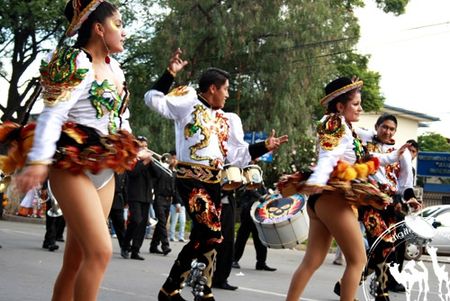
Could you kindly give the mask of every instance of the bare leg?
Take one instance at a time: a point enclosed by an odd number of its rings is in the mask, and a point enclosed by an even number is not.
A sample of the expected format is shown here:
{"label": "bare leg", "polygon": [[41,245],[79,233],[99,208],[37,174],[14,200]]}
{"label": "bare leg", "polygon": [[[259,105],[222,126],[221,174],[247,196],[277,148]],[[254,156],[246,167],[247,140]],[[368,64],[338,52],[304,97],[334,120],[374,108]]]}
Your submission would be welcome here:
{"label": "bare leg", "polygon": [[96,300],[99,287],[112,254],[112,246],[106,220],[111,206],[114,190],[114,181],[112,180],[100,190],[96,190],[89,178],[84,175],[74,175],[62,170],[52,169],[50,175],[50,179],[52,190],[63,211],[68,229],[68,240],[65,250],[64,260],[62,268],[55,284],[53,301],[79,300],[92,301]]}
{"label": "bare leg", "polygon": [[308,207],[308,213],[310,220],[307,249],[302,262],[292,276],[291,282],[286,300],[289,301],[297,301],[302,294],[308,282],[314,273],[322,264],[327,254],[331,244],[332,238],[328,230],[323,223],[319,220],[314,212]]}
{"label": "bare leg", "polygon": [[317,201],[316,208],[317,215],[324,223],[329,230],[332,236],[334,236],[342,251],[346,260],[346,267],[341,282],[341,300],[348,301],[353,301],[357,290],[366,261],[366,257],[362,234],[356,216],[351,207],[341,195],[331,193],[326,195],[326,201]]}
{"label": "bare leg", "polygon": [[286,301],[297,301],[302,294],[308,282],[315,271],[319,268],[328,252],[331,244],[332,237],[334,237],[341,248],[347,262],[346,268],[342,279],[341,292],[341,300],[346,301],[353,301],[361,276],[366,260],[365,251],[361,233],[357,219],[352,209],[348,204],[343,196],[339,194],[325,192],[316,202],[315,209],[315,213],[308,208],[308,214],[310,218],[310,226],[308,238],[308,243],[305,255],[302,262],[293,275],[287,297]]}
{"label": "bare leg", "polygon": [[53,296],[52,300],[64,300],[66,297],[66,300],[73,300],[73,296],[76,277],[79,269],[80,264],[82,260],[82,253],[79,245],[71,231],[68,226],[63,262],[60,272],[56,280],[54,287]]}

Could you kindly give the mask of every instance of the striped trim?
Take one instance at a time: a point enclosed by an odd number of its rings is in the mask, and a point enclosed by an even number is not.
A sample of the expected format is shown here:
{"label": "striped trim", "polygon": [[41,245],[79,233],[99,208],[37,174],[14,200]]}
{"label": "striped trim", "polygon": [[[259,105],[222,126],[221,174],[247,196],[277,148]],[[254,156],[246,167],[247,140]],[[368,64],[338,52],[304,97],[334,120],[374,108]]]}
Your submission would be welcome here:
{"label": "striped trim", "polygon": [[328,104],[329,102],[335,98],[349,91],[359,88],[363,86],[363,81],[357,81],[353,83],[345,86],[339,89],[334,91],[326,96],[320,100],[320,104],[323,106],[329,105]]}

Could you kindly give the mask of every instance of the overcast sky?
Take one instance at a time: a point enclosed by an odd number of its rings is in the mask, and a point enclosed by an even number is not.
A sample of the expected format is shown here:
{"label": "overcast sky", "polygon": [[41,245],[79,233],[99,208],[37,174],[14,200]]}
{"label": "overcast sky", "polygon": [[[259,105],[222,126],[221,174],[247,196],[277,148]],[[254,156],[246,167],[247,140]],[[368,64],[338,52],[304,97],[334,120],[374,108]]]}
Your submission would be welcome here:
{"label": "overcast sky", "polygon": [[426,114],[440,118],[442,122],[433,123],[427,131],[436,131],[450,138],[450,75],[450,0],[410,0],[406,9],[406,13],[398,17],[384,12],[376,7],[374,0],[366,0],[366,7],[356,11],[361,27],[361,38],[357,48],[360,53],[372,55],[368,67],[381,74],[381,88],[386,100],[386,104]]}

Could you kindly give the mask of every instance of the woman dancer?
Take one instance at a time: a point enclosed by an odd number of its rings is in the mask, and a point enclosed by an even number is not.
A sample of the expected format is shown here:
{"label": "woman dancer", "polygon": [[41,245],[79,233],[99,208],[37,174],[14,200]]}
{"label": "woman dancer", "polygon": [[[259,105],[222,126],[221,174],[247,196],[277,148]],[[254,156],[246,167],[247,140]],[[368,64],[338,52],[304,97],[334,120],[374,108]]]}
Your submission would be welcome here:
{"label": "woman dancer", "polygon": [[[66,35],[71,36],[79,33],[74,47],[64,46],[56,49],[40,67],[45,108],[39,117],[34,133],[34,140],[29,152],[30,141],[22,145],[27,155],[26,162],[16,159],[10,151],[9,162],[14,161],[19,169],[25,163],[25,168],[14,179],[19,190],[24,191],[37,187],[49,176],[52,192],[64,213],[68,230],[63,263],[54,287],[52,300],[96,300],[99,287],[112,254],[112,246],[107,225],[107,217],[110,210],[114,192],[114,171],[120,172],[134,165],[138,149],[137,143],[132,135],[121,128],[129,129],[127,121],[120,119],[126,108],[127,96],[123,73],[117,61],[108,55],[123,51],[123,44],[125,37],[121,15],[115,6],[104,0],[71,0],[66,5],[65,14],[70,23]],[[16,129],[22,138],[32,136],[33,126],[29,125]]]}
{"label": "woman dancer", "polygon": [[[334,237],[341,248],[347,263],[341,282],[341,300],[347,301],[354,300],[357,289],[366,261],[365,251],[362,234],[353,208],[349,199],[353,202],[358,200],[352,185],[358,183],[360,189],[367,189],[372,192],[379,205],[383,206],[388,199],[375,187],[363,182],[350,182],[359,172],[363,173],[359,178],[367,178],[367,170],[372,173],[376,169],[374,161],[370,162],[367,158],[361,142],[352,129],[352,122],[357,122],[362,111],[360,88],[364,85],[362,81],[342,77],[331,82],[325,88],[326,96],[319,102],[327,108],[327,113],[322,119],[317,129],[319,140],[318,162],[313,172],[304,185],[302,191],[311,195],[308,201],[307,211],[310,218],[310,225],[307,249],[302,262],[293,275],[286,300],[291,301],[298,300],[314,272],[320,267],[324,260]],[[400,154],[396,153],[389,157],[382,158],[382,165],[386,161],[395,161]],[[328,190],[326,185],[331,185],[338,189]]]}

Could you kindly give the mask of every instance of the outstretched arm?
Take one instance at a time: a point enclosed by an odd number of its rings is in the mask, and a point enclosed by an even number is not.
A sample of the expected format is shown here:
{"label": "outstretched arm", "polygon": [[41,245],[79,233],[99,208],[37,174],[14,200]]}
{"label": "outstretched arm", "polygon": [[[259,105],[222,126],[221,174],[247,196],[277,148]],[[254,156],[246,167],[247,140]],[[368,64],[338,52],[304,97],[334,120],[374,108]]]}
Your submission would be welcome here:
{"label": "outstretched arm", "polygon": [[168,70],[171,74],[174,78],[175,77],[177,73],[183,69],[188,63],[188,61],[182,59],[180,56],[182,53],[181,49],[179,48],[177,48],[173,54],[169,61]]}
{"label": "outstretched arm", "polygon": [[272,129],[270,136],[266,139],[265,144],[266,148],[270,151],[276,151],[280,146],[288,141],[288,135],[285,135],[278,137],[275,136],[275,129]]}
{"label": "outstretched arm", "polygon": [[166,70],[162,75],[155,83],[151,89],[159,91],[164,94],[168,93],[172,84],[177,73],[183,69],[189,62],[182,60],[180,56],[182,52],[179,47],[172,55],[169,61],[168,66]]}

